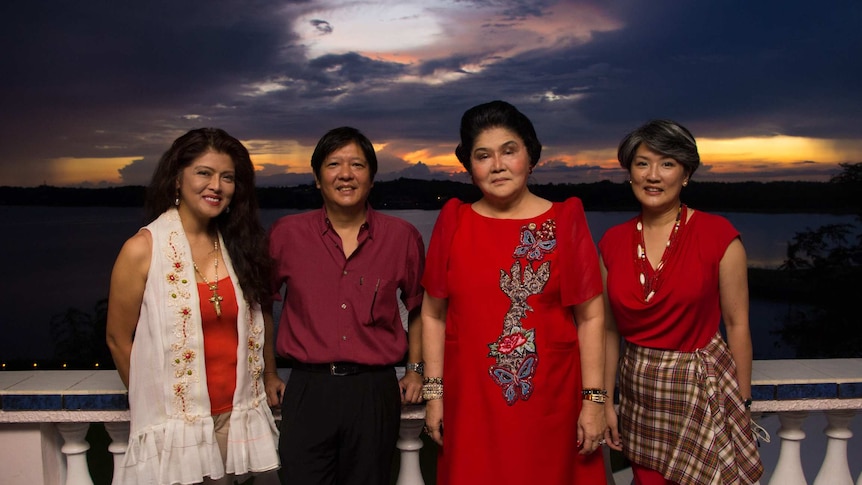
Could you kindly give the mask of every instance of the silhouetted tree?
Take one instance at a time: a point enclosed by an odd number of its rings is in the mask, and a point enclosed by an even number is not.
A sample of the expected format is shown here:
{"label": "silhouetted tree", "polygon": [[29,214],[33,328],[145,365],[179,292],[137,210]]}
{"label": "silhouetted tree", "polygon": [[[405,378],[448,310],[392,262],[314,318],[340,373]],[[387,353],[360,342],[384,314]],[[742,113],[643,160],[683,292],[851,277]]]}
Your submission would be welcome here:
{"label": "silhouetted tree", "polygon": [[76,308],[68,308],[65,312],[54,315],[50,322],[50,329],[54,347],[54,359],[62,363],[67,363],[73,367],[85,367],[90,368],[97,362],[103,367],[109,368],[113,367],[111,357],[105,339],[107,312],[107,299],[102,299],[95,304],[92,313],[88,313]]}
{"label": "silhouetted tree", "polygon": [[[859,332],[858,293],[862,276],[862,232],[859,227],[862,222],[862,205],[858,201],[854,209],[857,216],[857,224],[830,224],[796,234],[788,246],[787,258],[781,268],[803,291],[797,294],[798,301],[791,303],[783,328],[777,332],[783,341],[796,348],[797,357],[808,358],[862,357],[862,332]],[[862,163],[850,164],[841,164],[842,172],[831,179],[830,184],[849,186],[857,194],[862,193]]]}

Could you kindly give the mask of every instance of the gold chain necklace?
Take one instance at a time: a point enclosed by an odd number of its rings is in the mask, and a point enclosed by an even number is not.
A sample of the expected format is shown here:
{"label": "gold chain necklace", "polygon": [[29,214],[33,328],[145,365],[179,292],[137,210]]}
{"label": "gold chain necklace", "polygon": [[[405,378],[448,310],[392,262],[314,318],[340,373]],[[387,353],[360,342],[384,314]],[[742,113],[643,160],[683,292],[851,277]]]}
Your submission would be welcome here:
{"label": "gold chain necklace", "polygon": [[214,269],[215,279],[214,283],[210,283],[199,269],[193,260],[193,266],[195,270],[207,286],[209,290],[213,292],[209,300],[213,304],[217,317],[221,317],[221,301],[224,299],[218,293],[218,258],[219,250],[218,239],[214,239]]}

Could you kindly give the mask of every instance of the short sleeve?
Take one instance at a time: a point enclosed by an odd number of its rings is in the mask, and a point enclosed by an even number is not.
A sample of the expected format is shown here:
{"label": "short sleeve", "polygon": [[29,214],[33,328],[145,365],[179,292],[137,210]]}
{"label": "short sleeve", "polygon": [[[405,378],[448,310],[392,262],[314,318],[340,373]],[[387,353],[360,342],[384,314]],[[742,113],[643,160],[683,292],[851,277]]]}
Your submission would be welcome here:
{"label": "short sleeve", "polygon": [[420,306],[423,298],[423,290],[420,280],[423,274],[425,263],[425,250],[423,241],[420,233],[411,225],[409,229],[409,239],[406,257],[407,272],[406,275],[405,288],[403,288],[401,298],[404,303],[409,312]]}
{"label": "short sleeve", "polygon": [[270,285],[271,293],[270,297],[273,302],[281,302],[282,298],[281,289],[284,281],[280,274],[280,268],[278,267],[282,250],[283,236],[280,235],[281,229],[284,224],[284,218],[280,218],[270,227],[268,237],[269,241],[268,245],[269,251],[269,255],[273,262]]}
{"label": "short sleeve", "polygon": [[450,199],[442,208],[435,223],[430,240],[425,262],[425,268],[422,280],[422,285],[427,293],[436,298],[448,298],[448,292],[447,277],[451,246],[457,226],[459,210],[466,205],[458,199]]}
{"label": "short sleeve", "polygon": [[709,223],[705,225],[709,231],[708,241],[715,245],[713,250],[721,260],[731,242],[741,236],[738,231],[726,218],[712,214],[702,212],[699,214],[708,216]]}
{"label": "short sleeve", "polygon": [[558,245],[561,249],[560,262],[562,266],[561,277],[561,299],[564,306],[572,306],[585,302],[602,293],[603,289],[597,251],[588,226],[584,210],[580,199],[573,197],[566,200],[562,205],[557,228]]}

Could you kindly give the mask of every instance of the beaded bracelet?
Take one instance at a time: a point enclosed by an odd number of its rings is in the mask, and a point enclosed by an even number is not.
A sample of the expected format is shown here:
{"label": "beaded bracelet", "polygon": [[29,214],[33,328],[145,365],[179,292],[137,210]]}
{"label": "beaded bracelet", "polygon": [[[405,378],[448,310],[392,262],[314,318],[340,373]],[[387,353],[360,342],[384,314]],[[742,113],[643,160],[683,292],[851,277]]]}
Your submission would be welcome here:
{"label": "beaded bracelet", "polygon": [[427,377],[423,379],[422,395],[423,399],[427,401],[429,400],[442,399],[443,395],[443,381],[442,377]]}

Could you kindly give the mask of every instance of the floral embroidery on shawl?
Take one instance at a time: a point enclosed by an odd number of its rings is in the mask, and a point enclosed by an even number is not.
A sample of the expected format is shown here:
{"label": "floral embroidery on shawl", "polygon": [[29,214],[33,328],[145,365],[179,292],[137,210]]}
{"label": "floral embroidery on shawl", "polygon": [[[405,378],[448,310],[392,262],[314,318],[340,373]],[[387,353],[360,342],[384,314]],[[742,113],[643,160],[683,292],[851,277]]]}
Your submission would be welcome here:
{"label": "floral embroidery on shawl", "polygon": [[489,374],[495,383],[502,388],[503,396],[509,406],[513,405],[519,400],[528,400],[532,394],[534,387],[532,380],[535,374],[539,358],[535,342],[535,328],[525,329],[522,320],[527,317],[527,311],[534,311],[527,301],[530,296],[540,294],[550,278],[550,261],[546,261],[535,268],[532,263],[541,261],[556,248],[555,221],[549,218],[539,228],[534,222],[521,227],[519,242],[513,253],[514,261],[508,273],[504,269],[500,269],[500,290],[510,298],[511,305],[504,317],[502,333],[495,342],[488,344],[490,350],[488,357],[496,358],[496,363],[489,368]]}
{"label": "floral embroidery on shawl", "polygon": [[256,323],[254,317],[254,313],[249,305],[247,311],[248,319],[247,324],[249,333],[248,338],[248,369],[251,380],[252,390],[252,394],[255,398],[251,406],[255,407],[266,397],[262,385],[262,376],[264,369],[264,365],[262,357],[263,350],[261,341],[264,329],[262,325]]}
{"label": "floral embroidery on shawl", "polygon": [[172,363],[176,381],[173,385],[174,395],[174,407],[177,414],[181,414],[188,419],[194,419],[189,413],[192,403],[190,384],[197,381],[198,377],[194,372],[194,362],[198,355],[189,345],[189,339],[194,328],[190,324],[192,316],[192,309],[190,304],[191,294],[188,287],[190,282],[183,274],[186,268],[184,254],[176,239],[182,237],[178,231],[171,231],[165,251],[166,256],[171,262],[171,271],[165,276],[169,286],[167,302],[168,307],[174,310],[176,318],[174,322],[174,334],[175,340],[171,345],[171,350],[174,356]]}

